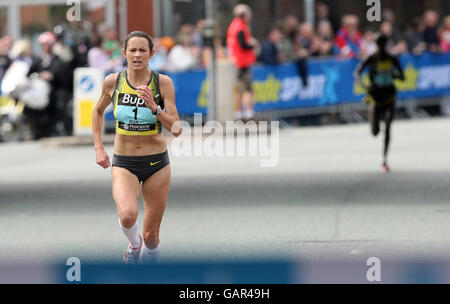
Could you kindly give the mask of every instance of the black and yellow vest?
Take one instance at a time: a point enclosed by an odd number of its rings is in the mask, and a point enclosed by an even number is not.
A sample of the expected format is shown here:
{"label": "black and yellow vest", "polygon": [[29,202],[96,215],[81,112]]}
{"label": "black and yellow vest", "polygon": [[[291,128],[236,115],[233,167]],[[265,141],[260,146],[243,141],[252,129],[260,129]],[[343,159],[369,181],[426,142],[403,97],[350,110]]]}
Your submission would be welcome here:
{"label": "black and yellow vest", "polygon": [[396,69],[394,62],[395,58],[391,56],[384,58],[380,58],[379,55],[372,55],[370,62],[369,69],[369,76],[371,83],[369,91],[364,101],[367,103],[372,104],[378,106],[382,106],[391,104],[395,102],[397,96],[395,87],[394,82],[394,73]]}
{"label": "black and yellow vest", "polygon": [[[154,135],[162,132],[161,122],[158,119],[146,105],[144,100],[137,95],[136,89],[128,82],[126,70],[119,73],[117,80],[115,89],[112,100],[113,101],[115,122],[116,130],[116,134],[135,136]],[[152,71],[148,87],[152,91],[153,97],[157,105],[160,105],[164,110],[164,103],[160,95],[159,80],[159,73]]]}

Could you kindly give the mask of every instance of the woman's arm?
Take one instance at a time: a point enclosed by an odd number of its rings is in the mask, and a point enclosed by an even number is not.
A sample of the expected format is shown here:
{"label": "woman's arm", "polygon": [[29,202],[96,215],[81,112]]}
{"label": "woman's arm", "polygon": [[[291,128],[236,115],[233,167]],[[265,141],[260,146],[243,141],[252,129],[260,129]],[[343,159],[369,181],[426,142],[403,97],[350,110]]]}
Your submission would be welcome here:
{"label": "woman's arm", "polygon": [[354,79],[355,79],[357,84],[361,85],[365,90],[369,90],[368,89],[362,81],[361,76],[362,73],[364,69],[368,66],[369,66],[372,56],[370,56],[365,60],[361,62],[360,63],[356,68],[353,74]]}
{"label": "woman's arm", "polygon": [[94,144],[96,153],[96,163],[105,169],[110,167],[109,157],[104,148],[102,141],[102,131],[104,116],[104,112],[110,103],[113,95],[118,74],[112,74],[105,78],[103,85],[101,96],[99,100],[95,106],[93,110],[92,117],[92,128],[94,140]]}
{"label": "woman's arm", "polygon": [[400,63],[400,62],[397,57],[393,57],[394,64],[396,71],[395,69],[393,73],[395,78],[399,79],[403,81],[405,80],[405,77],[403,69]]}
{"label": "woman's arm", "polygon": [[[165,111],[162,111],[158,116],[158,118],[165,127],[176,137],[182,134],[182,130],[175,102],[175,90],[173,82],[168,76],[164,75],[160,75],[160,79],[159,81],[161,98],[164,100]],[[139,86],[136,91],[143,95],[141,96],[145,101],[148,108],[153,112],[155,112],[157,107],[156,103],[154,101],[151,90],[145,86]]]}

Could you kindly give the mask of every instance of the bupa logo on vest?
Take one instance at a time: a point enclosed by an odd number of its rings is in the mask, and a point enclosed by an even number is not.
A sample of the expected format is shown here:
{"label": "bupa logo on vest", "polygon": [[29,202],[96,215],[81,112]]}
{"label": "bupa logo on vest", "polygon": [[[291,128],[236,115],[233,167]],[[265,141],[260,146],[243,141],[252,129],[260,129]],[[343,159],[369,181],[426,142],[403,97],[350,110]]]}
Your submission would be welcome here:
{"label": "bupa logo on vest", "polygon": [[147,107],[144,100],[136,95],[137,94],[128,94],[120,93],[118,97],[118,105],[127,106],[133,106],[138,107],[147,108]]}

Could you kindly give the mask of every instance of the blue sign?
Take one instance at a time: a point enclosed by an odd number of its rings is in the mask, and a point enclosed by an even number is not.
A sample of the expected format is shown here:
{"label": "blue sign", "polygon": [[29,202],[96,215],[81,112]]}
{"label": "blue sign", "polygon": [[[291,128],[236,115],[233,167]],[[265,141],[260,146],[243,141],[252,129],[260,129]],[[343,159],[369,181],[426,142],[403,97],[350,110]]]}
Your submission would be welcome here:
{"label": "blue sign", "polygon": [[[359,61],[355,59],[347,59],[327,58],[325,59],[309,59],[308,64],[308,86],[304,87],[295,64],[289,63],[273,66],[255,66],[252,71],[253,75],[254,102],[256,111],[325,107],[348,103],[359,103],[365,95],[363,88],[354,81],[353,73]],[[396,81],[396,86],[398,90],[398,99],[404,99],[434,97],[450,94],[450,54],[438,54],[426,53],[420,56],[404,55],[399,58],[405,73],[406,81]],[[207,114],[208,100],[208,83],[206,69],[168,74],[174,82],[176,93],[176,105],[180,115],[192,115],[196,113]],[[363,81],[368,82],[368,74],[363,77]],[[86,84],[87,88],[91,87]]]}
{"label": "blue sign", "polygon": [[207,114],[208,98],[208,87],[207,74],[206,70],[197,70],[193,71],[190,71],[174,73],[169,73],[168,76],[173,80],[175,88],[177,109],[180,115],[192,115],[195,113],[201,113],[205,116]]}
{"label": "blue sign", "polygon": [[[353,73],[359,62],[358,60],[341,60],[333,58],[324,60],[311,60],[308,64],[309,75],[308,86],[304,87],[295,65],[287,64],[276,66],[260,66],[253,69],[255,100],[255,109],[259,111],[285,109],[308,108],[330,106],[348,103],[359,103],[366,94],[362,87],[354,80]],[[450,54],[439,55],[427,53],[421,56],[405,55],[399,58],[405,73],[406,81],[396,80],[395,84],[398,90],[398,99],[404,99],[434,97],[442,96],[450,93]],[[363,80],[367,85],[369,82],[368,74],[363,75]]]}
{"label": "blue sign", "polygon": [[94,87],[95,83],[91,76],[86,76],[88,75],[81,77],[79,84],[81,90],[85,93],[89,93]]}

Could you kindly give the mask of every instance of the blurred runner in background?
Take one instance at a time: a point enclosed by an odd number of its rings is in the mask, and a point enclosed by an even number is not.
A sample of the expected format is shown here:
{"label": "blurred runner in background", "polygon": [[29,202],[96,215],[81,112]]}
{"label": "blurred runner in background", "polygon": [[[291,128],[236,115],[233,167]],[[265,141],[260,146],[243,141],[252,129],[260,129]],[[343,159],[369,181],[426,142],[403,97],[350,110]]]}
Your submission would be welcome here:
{"label": "blurred runner in background", "polygon": [[[384,118],[385,126],[385,139],[384,144],[382,169],[385,173],[390,171],[387,160],[387,156],[390,142],[390,138],[391,124],[394,118],[395,112],[395,103],[397,94],[394,82],[394,78],[405,79],[403,70],[398,59],[387,53],[386,49],[388,41],[388,37],[384,35],[380,35],[376,41],[378,48],[377,52],[373,55],[369,57],[358,66],[354,74],[355,78],[367,91],[367,95],[364,101],[370,104],[369,115],[369,120],[371,125],[372,135],[377,136],[380,130],[380,120]],[[361,81],[361,75],[363,70],[368,67],[369,71],[370,86],[366,87]]]}

